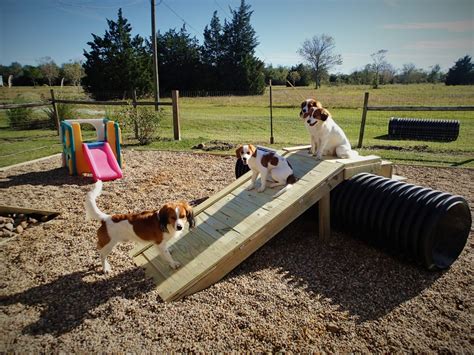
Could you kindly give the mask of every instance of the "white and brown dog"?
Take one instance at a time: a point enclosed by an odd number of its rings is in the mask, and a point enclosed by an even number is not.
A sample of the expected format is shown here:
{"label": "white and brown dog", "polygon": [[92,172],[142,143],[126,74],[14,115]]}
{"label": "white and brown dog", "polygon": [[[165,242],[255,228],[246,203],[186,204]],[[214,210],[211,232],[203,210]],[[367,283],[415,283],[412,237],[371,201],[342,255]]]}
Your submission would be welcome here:
{"label": "white and brown dog", "polygon": [[[351,146],[349,141],[341,127],[334,121],[330,113],[327,109],[320,107],[316,105],[310,108],[305,118],[305,123],[311,135],[312,149],[311,153],[319,159],[324,155],[336,156],[340,158],[353,158],[358,156],[358,152],[351,149]],[[314,151],[313,147],[318,149]]]}
{"label": "white and brown dog", "polygon": [[179,235],[184,229],[185,223],[189,222],[189,228],[193,228],[195,224],[192,208],[185,202],[171,203],[166,204],[158,210],[144,211],[140,213],[118,214],[108,215],[98,209],[96,202],[97,197],[101,194],[102,188],[102,181],[98,180],[95,185],[94,189],[88,193],[85,201],[86,219],[96,219],[101,221],[102,223],[97,232],[98,241],[97,244],[101,258],[104,273],[111,272],[111,267],[107,260],[108,256],[117,243],[124,241],[134,241],[139,243],[150,242],[155,242],[161,253],[169,264],[171,268],[176,269],[180,267],[180,263],[174,260],[167,248],[167,243],[170,239]]}
{"label": "white and brown dog", "polygon": [[272,151],[265,151],[261,149],[257,149],[254,145],[250,144],[240,145],[236,150],[236,156],[242,160],[242,162],[250,168],[252,172],[251,184],[248,186],[247,190],[251,190],[255,188],[255,183],[258,176],[260,175],[261,184],[257,191],[262,192],[266,189],[267,179],[270,180],[269,187],[285,186],[285,187],[272,196],[275,198],[279,196],[289,189],[296,181],[292,168],[287,159]]}
{"label": "white and brown dog", "polygon": [[322,106],[320,102],[315,99],[311,98],[309,98],[302,102],[301,105],[300,118],[304,120],[305,122],[305,126],[310,134],[311,142],[310,154],[311,154],[315,155],[317,150],[317,141],[316,136],[313,135],[313,131],[311,126],[307,123],[308,118],[310,117],[313,109],[318,108],[322,108]]}

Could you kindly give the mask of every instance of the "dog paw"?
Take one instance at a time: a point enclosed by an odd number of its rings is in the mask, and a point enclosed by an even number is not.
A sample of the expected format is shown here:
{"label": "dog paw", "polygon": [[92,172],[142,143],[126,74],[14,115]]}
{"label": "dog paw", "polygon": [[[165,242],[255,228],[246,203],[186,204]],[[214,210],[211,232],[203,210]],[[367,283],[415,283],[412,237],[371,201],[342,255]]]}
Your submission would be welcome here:
{"label": "dog paw", "polygon": [[254,185],[251,185],[247,187],[246,190],[249,191],[253,190],[255,187]]}
{"label": "dog paw", "polygon": [[174,261],[169,264],[171,268],[175,270],[181,267],[181,264],[179,262],[175,261]]}
{"label": "dog paw", "polygon": [[103,266],[103,273],[105,274],[109,274],[111,272],[111,268],[109,264],[108,263],[104,265]]}
{"label": "dog paw", "polygon": [[261,187],[256,190],[260,193],[263,192],[264,192],[265,188],[266,187]]}

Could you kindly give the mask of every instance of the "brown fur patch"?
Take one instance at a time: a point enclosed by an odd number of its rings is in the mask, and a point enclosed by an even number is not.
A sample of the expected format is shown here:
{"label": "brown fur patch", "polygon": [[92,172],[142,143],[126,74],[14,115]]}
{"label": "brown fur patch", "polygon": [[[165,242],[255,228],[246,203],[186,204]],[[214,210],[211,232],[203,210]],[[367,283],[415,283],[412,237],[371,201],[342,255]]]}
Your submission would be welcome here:
{"label": "brown fur patch", "polygon": [[134,233],[142,239],[148,241],[153,241],[159,244],[163,240],[163,236],[160,227],[160,222],[157,216],[157,210],[150,210],[138,213],[130,214],[117,214],[112,216],[112,221],[116,223],[121,221],[126,220],[133,226]]}
{"label": "brown fur patch", "polygon": [[98,237],[97,243],[98,249],[101,249],[110,242],[111,239],[109,235],[107,230],[106,223],[104,222],[102,222],[97,232],[97,239]]}
{"label": "brown fur patch", "polygon": [[296,179],[294,175],[292,174],[288,176],[287,179],[287,184],[294,184],[296,183]]}
{"label": "brown fur patch", "polygon": [[235,154],[236,152],[236,157],[239,158],[240,158],[243,150],[243,146],[240,146],[236,149]]}
{"label": "brown fur patch", "polygon": [[317,108],[313,110],[311,114],[313,118],[323,121],[326,121],[329,116],[330,116],[330,112],[327,110],[323,108]]}
{"label": "brown fur patch", "polygon": [[267,168],[269,163],[272,165],[276,166],[277,165],[279,160],[277,156],[272,152],[269,152],[262,157],[261,162],[263,166]]}

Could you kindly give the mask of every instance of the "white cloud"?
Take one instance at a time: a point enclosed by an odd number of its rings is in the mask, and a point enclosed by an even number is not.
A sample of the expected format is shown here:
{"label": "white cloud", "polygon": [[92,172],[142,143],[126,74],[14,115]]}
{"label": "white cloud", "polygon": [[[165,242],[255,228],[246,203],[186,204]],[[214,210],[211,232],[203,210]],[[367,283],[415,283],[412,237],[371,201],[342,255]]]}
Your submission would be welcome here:
{"label": "white cloud", "polygon": [[460,49],[473,51],[474,47],[473,42],[468,39],[459,39],[457,40],[441,40],[423,41],[419,41],[407,44],[404,48],[409,49],[434,49],[438,50],[447,49]]}
{"label": "white cloud", "polygon": [[463,32],[474,31],[474,21],[470,20],[464,21],[438,22],[426,22],[398,24],[388,24],[383,26],[384,29],[405,30],[432,30],[436,29],[441,30],[446,30],[450,32]]}

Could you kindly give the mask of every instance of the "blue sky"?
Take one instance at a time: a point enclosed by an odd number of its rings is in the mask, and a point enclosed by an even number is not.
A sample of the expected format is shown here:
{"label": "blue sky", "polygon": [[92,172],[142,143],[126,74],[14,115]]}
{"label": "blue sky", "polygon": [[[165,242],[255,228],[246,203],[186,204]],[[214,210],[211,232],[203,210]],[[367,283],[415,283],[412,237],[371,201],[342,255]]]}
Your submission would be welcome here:
{"label": "blue sky", "polygon": [[[401,68],[403,64],[412,63],[419,68],[427,69],[435,64],[439,64],[445,72],[457,59],[467,54],[474,57],[474,0],[247,0],[254,12],[251,21],[260,42],[255,54],[266,63],[274,65],[293,65],[303,61],[296,52],[304,40],[325,33],[334,37],[336,44],[336,53],[343,55],[343,65],[335,67],[332,72],[349,73],[371,62],[370,54],[382,49],[388,50],[386,60],[397,68]],[[7,65],[14,61],[24,64],[37,65],[42,57],[50,57],[59,65],[74,60],[83,60],[83,49],[90,50],[87,42],[92,40],[91,32],[102,37],[107,27],[106,19],[116,19],[118,7],[122,7],[124,15],[132,25],[134,35],[150,36],[150,0],[0,0],[0,64]],[[173,27],[179,29],[186,21],[188,31],[202,43],[203,28],[210,22],[213,11],[217,9],[221,22],[230,17],[229,7],[237,8],[241,0],[157,0],[156,15],[157,27],[162,33]]]}

